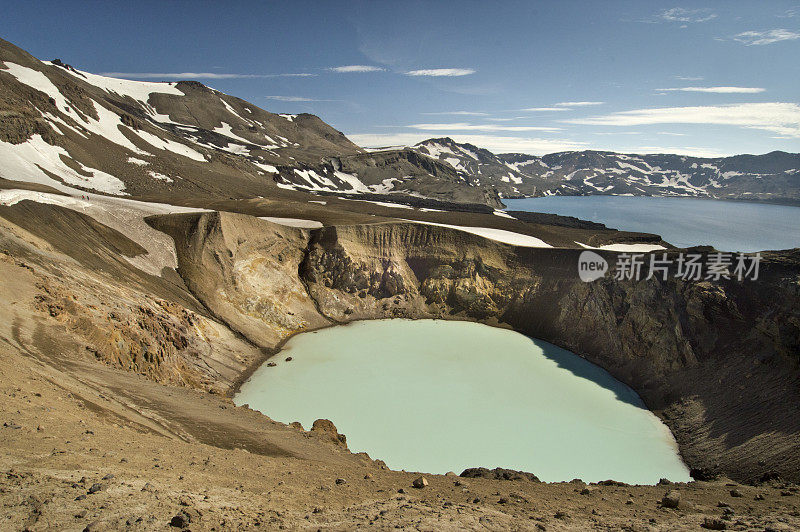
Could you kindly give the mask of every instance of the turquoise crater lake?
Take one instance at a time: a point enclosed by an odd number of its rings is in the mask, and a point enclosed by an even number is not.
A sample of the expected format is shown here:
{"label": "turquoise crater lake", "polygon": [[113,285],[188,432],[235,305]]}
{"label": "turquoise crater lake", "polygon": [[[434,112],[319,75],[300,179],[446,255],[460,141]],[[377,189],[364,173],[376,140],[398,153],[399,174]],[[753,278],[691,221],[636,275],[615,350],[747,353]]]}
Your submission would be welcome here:
{"label": "turquoise crater lake", "polygon": [[329,418],[347,438],[351,451],[366,451],[392,468],[433,473],[460,472],[467,467],[502,467],[533,472],[544,481],[564,481],[578,478],[593,482],[610,478],[630,483],[652,484],[664,477],[674,481],[690,481],[688,470],[679,457],[675,440],[664,424],[646,408],[636,393],[600,368],[563,349],[512,331],[461,321],[394,319],[359,322],[297,335],[289,340],[277,358],[277,367],[260,366],[233,399],[237,405],[247,404],[276,420],[284,422],[300,421],[307,429],[316,418]]}

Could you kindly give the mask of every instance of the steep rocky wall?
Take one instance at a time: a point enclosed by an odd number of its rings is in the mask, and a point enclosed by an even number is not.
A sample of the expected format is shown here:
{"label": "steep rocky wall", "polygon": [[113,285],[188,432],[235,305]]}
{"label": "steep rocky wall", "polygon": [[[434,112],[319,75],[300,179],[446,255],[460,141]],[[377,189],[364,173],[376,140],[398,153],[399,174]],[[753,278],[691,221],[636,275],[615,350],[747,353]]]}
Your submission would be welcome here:
{"label": "steep rocky wall", "polygon": [[[689,466],[708,472],[721,472],[744,481],[772,472],[800,479],[800,399],[797,367],[800,339],[800,251],[764,254],[759,281],[684,282],[675,280],[618,281],[608,278],[585,284],[577,278],[578,250],[516,248],[443,227],[414,224],[386,224],[328,227],[306,233],[237,215],[184,215],[176,235],[181,274],[195,294],[230,325],[261,345],[273,346],[292,333],[336,322],[387,317],[465,319],[505,326],[564,347],[601,366],[638,391],[650,408],[661,415],[673,430]],[[254,312],[250,298],[271,301],[270,312]],[[281,315],[303,316],[304,325],[285,326]],[[285,260],[276,265],[277,249]],[[256,263],[270,266],[243,267]]]}
{"label": "steep rocky wall", "polygon": [[297,274],[309,237],[308,231],[279,225],[246,215],[214,212],[208,213],[149,218],[149,222],[175,238],[180,273],[190,291],[210,310],[230,327],[261,347],[274,347],[283,339],[294,333],[327,325],[329,321],[317,312],[315,305]]}

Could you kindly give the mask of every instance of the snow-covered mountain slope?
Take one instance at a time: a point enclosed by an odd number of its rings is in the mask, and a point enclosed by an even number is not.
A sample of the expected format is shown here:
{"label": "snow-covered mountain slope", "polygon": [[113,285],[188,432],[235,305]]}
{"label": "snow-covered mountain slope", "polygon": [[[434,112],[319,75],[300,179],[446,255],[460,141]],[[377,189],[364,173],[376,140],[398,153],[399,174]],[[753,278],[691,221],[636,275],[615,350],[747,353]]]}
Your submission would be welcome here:
{"label": "snow-covered mountain slope", "polygon": [[34,182],[63,190],[72,188],[118,195],[146,196],[167,193],[219,197],[262,195],[283,181],[309,188],[352,188],[334,176],[327,178],[307,170],[304,176],[293,171],[318,164],[324,156],[361,153],[361,149],[313,115],[280,116],[194,82],[160,83],[128,81],[84,73],[58,61],[42,62],[4,41],[0,41],[0,178]]}
{"label": "snow-covered mountain slope", "polygon": [[426,140],[414,146],[414,150],[448,164],[454,168],[462,179],[473,186],[487,186],[495,188],[506,196],[521,185],[527,195],[534,195],[547,186],[548,182],[519,170],[513,165],[507,163],[488,150],[466,143],[457,143],[450,138],[446,137]]}
{"label": "snow-covered mountain slope", "polygon": [[63,191],[88,191],[144,199],[180,197],[220,199],[268,196],[278,188],[350,195],[415,196],[455,202],[501,206],[500,197],[597,194],[674,195],[800,202],[800,155],[777,152],[761,156],[741,156],[718,159],[700,159],[670,155],[635,156],[603,152],[566,152],[537,157],[520,154],[495,154],[472,145],[456,143],[448,138],[432,139],[410,148],[370,151],[362,149],[313,114],[274,114],[193,81],[162,83],[130,81],[86,73],[57,60],[43,62],[4,40],[0,42],[0,179],[29,182]]}
{"label": "snow-covered mountain slope", "polygon": [[142,82],[111,78],[85,72],[57,60],[42,62],[9,42],[0,40],[0,178],[35,183],[63,191],[86,191],[143,198],[179,196],[214,199],[267,196],[278,187],[303,191],[366,194],[402,193],[425,196],[427,188],[452,201],[483,202],[484,192],[459,182],[449,165],[433,162],[413,152],[400,150],[387,154],[369,154],[313,114],[273,114],[247,102],[191,81],[168,83]]}
{"label": "snow-covered mountain slope", "polygon": [[557,195],[583,195],[614,194],[703,197],[729,199],[800,202],[800,154],[777,152],[757,156],[745,155],[721,158],[699,158],[674,155],[629,155],[610,152],[588,151],[555,153],[543,156],[520,154],[495,154],[468,144],[459,144],[448,138],[427,139],[412,149],[450,165],[471,185],[494,187],[502,197]]}

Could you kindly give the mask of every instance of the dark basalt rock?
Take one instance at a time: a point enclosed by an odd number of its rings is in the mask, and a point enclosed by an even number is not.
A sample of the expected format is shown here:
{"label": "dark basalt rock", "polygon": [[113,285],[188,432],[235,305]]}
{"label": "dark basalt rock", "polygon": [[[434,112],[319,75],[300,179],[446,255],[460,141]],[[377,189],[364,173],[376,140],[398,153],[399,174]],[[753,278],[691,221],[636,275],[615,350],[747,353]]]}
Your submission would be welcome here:
{"label": "dark basalt rock", "polygon": [[699,481],[712,481],[718,479],[720,475],[713,470],[709,468],[690,468],[690,475],[694,480]]}
{"label": "dark basalt rock", "polygon": [[496,468],[492,470],[482,467],[466,469],[459,475],[464,478],[486,478],[500,480],[526,480],[534,482],[540,482],[539,478],[532,473],[502,468]]}

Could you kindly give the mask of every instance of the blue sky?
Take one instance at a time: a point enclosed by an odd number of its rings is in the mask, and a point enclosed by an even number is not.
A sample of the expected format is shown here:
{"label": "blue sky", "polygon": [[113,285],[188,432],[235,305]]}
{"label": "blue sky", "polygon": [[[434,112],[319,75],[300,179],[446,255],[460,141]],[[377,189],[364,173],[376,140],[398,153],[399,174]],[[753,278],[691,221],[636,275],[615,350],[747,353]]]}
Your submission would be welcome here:
{"label": "blue sky", "polygon": [[0,35],[43,59],[59,58],[83,70],[147,80],[194,79],[274,112],[313,112],[363,146],[410,144],[432,137],[449,136],[500,152],[514,151],[539,154],[574,149],[600,149],[642,153],[665,152],[706,155],[800,151],[800,1],[643,2],[639,1],[417,2],[388,1],[250,2],[69,2],[15,2],[5,7],[0,23]]}

